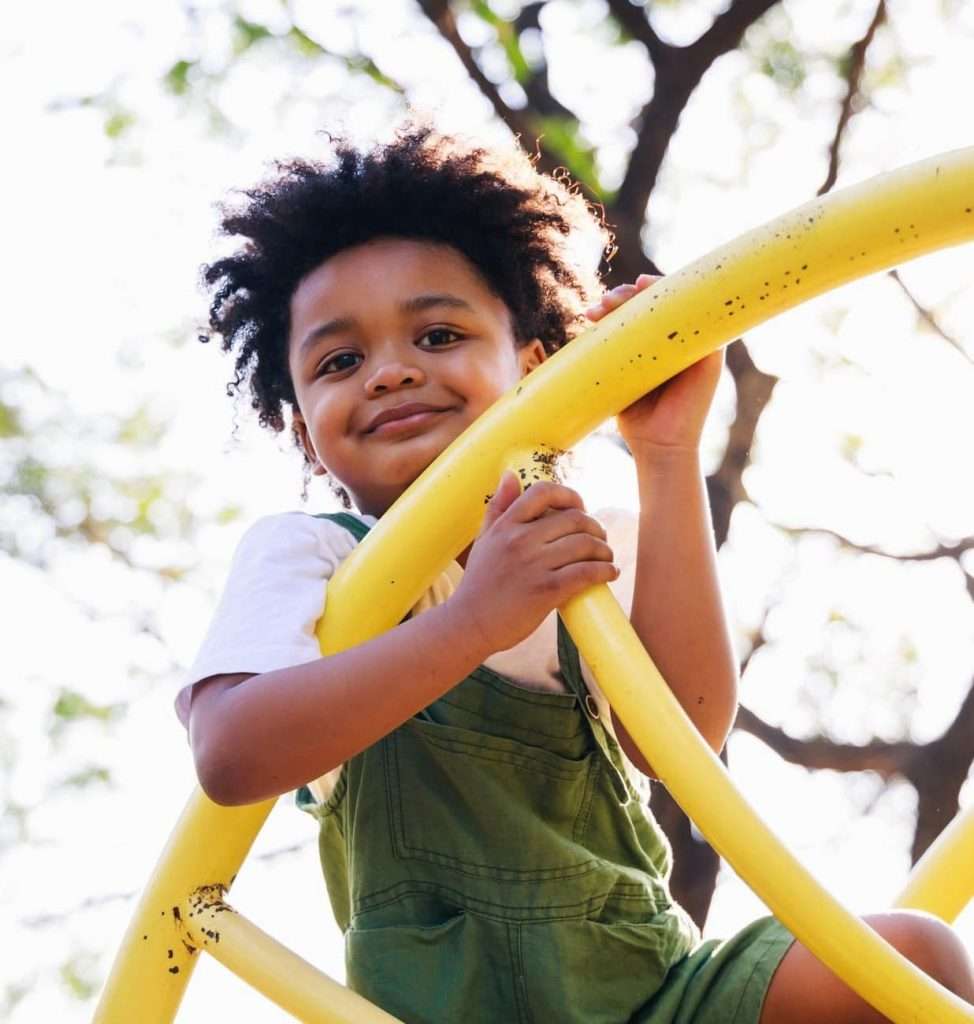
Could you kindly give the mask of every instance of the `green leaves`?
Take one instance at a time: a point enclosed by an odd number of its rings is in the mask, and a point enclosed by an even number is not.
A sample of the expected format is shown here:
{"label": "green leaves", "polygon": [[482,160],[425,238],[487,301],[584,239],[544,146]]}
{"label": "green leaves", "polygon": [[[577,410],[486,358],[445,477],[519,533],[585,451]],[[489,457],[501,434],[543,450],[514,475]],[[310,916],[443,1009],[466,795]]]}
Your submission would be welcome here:
{"label": "green leaves", "polygon": [[325,48],[296,25],[292,25],[286,35],[292,43],[298,53],[307,58],[316,58],[328,52]]}
{"label": "green leaves", "polygon": [[515,26],[509,21],[496,14],[486,0],[473,0],[470,10],[494,30],[498,41],[503,49],[514,79],[523,86],[528,82],[532,74],[532,67],[521,50]]}
{"label": "green leaves", "polygon": [[796,92],[804,82],[806,74],[804,57],[789,40],[777,39],[769,42],[761,58],[759,66],[761,71],[787,92]]}
{"label": "green leaves", "polygon": [[271,36],[272,32],[266,26],[249,20],[235,13],[232,24],[233,34],[233,53],[238,56],[244,53],[257,43]]}
{"label": "green leaves", "polygon": [[[0,495],[4,502],[0,525],[0,550],[39,567],[49,567],[60,552],[92,544],[104,545],[119,561],[137,568],[148,568],[164,579],[178,579],[187,566],[174,560],[166,545],[193,536],[198,520],[185,499],[192,489],[192,472],[168,470],[152,458],[168,427],[148,405],[137,405],[128,415],[88,417],[76,412],[68,398],[47,387],[30,370],[5,371],[0,378]],[[159,554],[143,545],[137,559],[132,552],[135,537],[149,541]]]}
{"label": "green leaves", "polygon": [[109,139],[116,140],[122,137],[135,123],[136,119],[135,115],[127,111],[119,110],[109,111],[106,117],[103,128],[105,134]]}
{"label": "green leaves", "polygon": [[62,687],[51,710],[55,720],[55,731],[59,731],[68,725],[83,720],[96,721],[108,724],[122,717],[127,709],[121,703],[105,704],[97,704],[78,691]]}
{"label": "green leaves", "polygon": [[399,83],[382,72],[372,59],[366,55],[361,54],[352,56],[343,56],[342,58],[349,70],[365,75],[370,78],[377,84],[399,94],[404,94],[405,90]]}
{"label": "green leaves", "polygon": [[77,953],[62,964],[60,970],[60,980],[63,986],[72,996],[81,1001],[86,1001],[92,998],[98,990],[100,983],[97,973],[98,958],[93,953]]}
{"label": "green leaves", "polygon": [[1,401],[0,402],[0,439],[13,437],[22,434],[23,430],[17,410],[13,407]]}
{"label": "green leaves", "polygon": [[61,788],[85,789],[96,785],[109,786],[112,782],[111,772],[106,766],[90,764],[63,779],[60,784]]}
{"label": "green leaves", "polygon": [[163,84],[168,91],[177,96],[183,96],[189,91],[190,83],[190,75],[198,62],[181,59],[172,65],[163,77]]}
{"label": "green leaves", "polygon": [[582,137],[579,122],[572,118],[551,116],[539,118],[538,122],[539,132],[546,148],[557,156],[576,180],[587,186],[600,202],[608,204],[612,202],[614,193],[604,188],[599,179],[595,151]]}

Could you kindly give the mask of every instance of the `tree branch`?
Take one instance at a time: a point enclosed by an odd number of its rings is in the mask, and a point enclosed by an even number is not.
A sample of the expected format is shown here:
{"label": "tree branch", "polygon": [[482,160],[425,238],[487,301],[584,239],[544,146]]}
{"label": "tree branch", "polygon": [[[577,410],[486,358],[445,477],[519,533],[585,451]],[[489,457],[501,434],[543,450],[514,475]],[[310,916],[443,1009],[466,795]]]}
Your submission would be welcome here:
{"label": "tree branch", "polygon": [[[578,121],[577,115],[566,107],[551,93],[548,74],[548,67],[546,59],[538,72],[531,75],[528,81],[522,84],[531,109],[545,117],[558,117]],[[526,4],[515,19],[514,26],[518,36],[526,29],[530,28],[540,30],[539,12],[545,5],[541,2]]]}
{"label": "tree branch", "polygon": [[825,195],[834,185],[837,178],[839,163],[839,151],[847,124],[855,112],[853,108],[860,95],[860,88],[867,50],[878,28],[886,19],[886,0],[879,0],[871,22],[866,32],[850,49],[848,56],[848,68],[846,77],[847,89],[841,105],[839,118],[829,152],[829,166],[826,178],[818,190],[817,195]]}
{"label": "tree branch", "polygon": [[912,761],[923,747],[906,741],[893,743],[876,741],[863,745],[838,743],[823,736],[817,736],[807,739],[795,739],[781,729],[766,722],[755,713],[742,705],[739,709],[735,727],[759,739],[786,760],[810,769],[830,769],[847,772],[871,770],[886,778],[907,775]]}
{"label": "tree branch", "polygon": [[503,100],[495,84],[486,76],[477,63],[471,50],[461,37],[448,0],[418,0],[419,7],[445,40],[449,42],[464,68],[483,94],[491,103],[497,116],[504,122],[513,134],[526,138],[531,134],[529,121],[525,116],[509,107]]}
{"label": "tree branch", "polygon": [[910,767],[909,779],[916,789],[918,796],[917,822],[911,852],[914,864],[953,818],[957,811],[960,791],[968,775],[974,756],[974,677],[953,723],[940,738],[919,750]]}
{"label": "tree branch", "polygon": [[608,212],[608,218],[615,226],[621,251],[641,252],[639,240],[647,206],[670,142],[677,128],[680,116],[702,77],[717,58],[737,46],[746,30],[780,0],[735,0],[697,41],[687,47],[674,47],[661,43],[655,48],[654,65],[656,78],[653,96],[643,108],[638,118],[637,141],[615,203]]}
{"label": "tree branch", "polygon": [[504,102],[496,85],[482,72],[473,52],[461,37],[448,0],[418,0],[419,7],[440,34],[452,47],[464,68],[490,103],[497,115],[514,135],[520,138],[522,144],[527,150],[533,142],[537,147],[537,164],[540,170],[550,175],[564,166],[564,162],[544,144],[533,114],[534,110],[548,116],[556,115],[576,120],[576,116],[553,97],[547,84],[547,68],[543,75],[534,75],[526,90],[530,105],[526,111],[517,111]]}
{"label": "tree branch", "polygon": [[737,408],[721,463],[716,472],[708,477],[707,484],[716,541],[719,548],[727,538],[732,511],[736,503],[747,498],[742,481],[743,471],[749,462],[757,424],[772,394],[777,379],[760,371],[753,362],[744,344],[738,340],[727,349],[727,366],[734,379],[737,392]]}
{"label": "tree branch", "polygon": [[887,273],[902,290],[913,306],[922,321],[942,339],[955,349],[970,363],[974,364],[974,357],[967,353],[963,346],[956,340],[946,333],[929,310],[922,306],[901,278],[896,268]]}
{"label": "tree branch", "polygon": [[872,545],[857,544],[838,532],[827,528],[798,528],[786,527],[779,524],[772,524],[778,529],[791,536],[824,536],[836,540],[842,548],[865,554],[870,554],[894,560],[916,562],[931,561],[942,558],[958,560],[966,553],[974,549],[974,536],[968,536],[953,544],[941,544],[927,551],[897,554]]}
{"label": "tree branch", "polygon": [[647,16],[648,7],[638,7],[628,0],[608,0],[608,6],[611,14],[624,30],[636,40],[644,45],[654,66],[661,60],[666,59],[668,52],[676,48],[661,39],[654,30]]}
{"label": "tree branch", "polygon": [[912,863],[916,862],[956,814],[960,791],[974,760],[974,678],[953,722],[939,738],[926,744],[873,742],[861,746],[837,743],[819,735],[805,740],[796,739],[766,722],[746,707],[740,706],[735,727],[758,738],[787,761],[811,769],[829,769],[841,771],[873,771],[888,780],[897,777],[905,778],[916,789],[918,800],[917,821],[911,849]]}
{"label": "tree branch", "polygon": [[716,59],[729,51],[738,47],[746,30],[777,4],[780,0],[735,0],[727,9],[717,16],[709,29],[695,42],[687,48],[692,59],[703,67],[697,81]]}

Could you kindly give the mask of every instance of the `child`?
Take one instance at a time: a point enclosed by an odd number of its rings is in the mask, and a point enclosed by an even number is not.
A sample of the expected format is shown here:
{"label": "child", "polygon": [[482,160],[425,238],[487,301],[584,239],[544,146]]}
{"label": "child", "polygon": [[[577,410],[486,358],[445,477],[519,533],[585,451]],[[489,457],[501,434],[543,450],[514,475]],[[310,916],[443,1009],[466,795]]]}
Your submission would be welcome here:
{"label": "child", "polygon": [[[313,633],[327,581],[357,540],[439,454],[522,376],[584,327],[583,305],[593,303],[598,282],[569,258],[576,233],[601,229],[577,192],[538,173],[523,154],[505,159],[419,127],[365,155],[339,144],[334,167],[293,161],[223,218],[224,231],[244,238],[235,254],[214,263],[204,273],[214,291],[210,324],[227,350],[238,347],[235,387],[247,382],[262,424],[280,431],[289,423],[312,473],[331,477],[360,515],[330,518],[292,513],[261,520],[244,535],[223,598],[178,704],[204,790],[220,804],[244,804],[299,789],[299,804],[320,822],[322,863],[335,916],[345,933],[349,984],[405,1022],[836,1022],[880,1019],[770,918],[751,925],[725,944],[707,943],[668,894],[669,846],[630,783],[620,745],[639,768],[650,771],[580,663],[553,611],[579,591],[621,575],[601,523],[588,515],[575,491],[551,482],[520,492],[512,474],[505,474],[486,510],[482,533],[401,625],[358,647],[321,659]],[[709,357],[620,414],[619,430],[632,449],[641,504],[631,621],[691,718],[715,750],[721,750],[736,711],[736,670],[720,598],[697,444],[720,372],[720,356]],[[873,924],[937,978],[968,997],[971,971],[953,933],[932,918],[885,914]],[[593,321],[654,280],[645,276],[588,307]]]}

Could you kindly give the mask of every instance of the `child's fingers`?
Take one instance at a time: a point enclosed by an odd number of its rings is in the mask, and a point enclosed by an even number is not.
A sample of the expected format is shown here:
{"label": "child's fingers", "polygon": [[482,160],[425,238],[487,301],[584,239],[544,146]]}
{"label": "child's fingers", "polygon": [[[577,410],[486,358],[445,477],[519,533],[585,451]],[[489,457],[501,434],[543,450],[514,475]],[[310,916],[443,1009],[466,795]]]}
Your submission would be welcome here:
{"label": "child's fingers", "polygon": [[636,285],[640,290],[650,286],[662,279],[662,275],[653,275],[645,273],[638,275],[636,281]]}
{"label": "child's fingers", "polygon": [[597,584],[614,582],[622,573],[611,561],[584,561],[575,562],[557,570],[552,574],[556,588],[560,591],[559,605],[590,587]]}
{"label": "child's fingers", "polygon": [[587,316],[594,321],[601,319],[606,313],[613,310],[639,292],[651,286],[661,279],[660,275],[640,274],[634,283],[626,283],[618,286],[603,295],[600,301],[592,305],[585,311]]}
{"label": "child's fingers", "polygon": [[613,562],[614,554],[611,548],[604,540],[587,533],[575,533],[558,539],[546,545],[544,552],[545,564],[555,571],[573,564],[585,562]]}
{"label": "child's fingers", "polygon": [[521,493],[520,488],[516,475],[511,471],[506,471],[502,476],[496,490],[488,502],[481,530],[482,535],[517,499]]}
{"label": "child's fingers", "polygon": [[578,534],[590,535],[603,541],[607,539],[606,531],[599,521],[578,508],[551,510],[534,522],[535,535],[541,543],[550,543],[563,537]]}
{"label": "child's fingers", "polygon": [[583,501],[577,492],[563,485],[545,482],[534,484],[525,490],[510,507],[509,516],[517,522],[530,522],[539,518],[552,510],[576,509],[584,510]]}

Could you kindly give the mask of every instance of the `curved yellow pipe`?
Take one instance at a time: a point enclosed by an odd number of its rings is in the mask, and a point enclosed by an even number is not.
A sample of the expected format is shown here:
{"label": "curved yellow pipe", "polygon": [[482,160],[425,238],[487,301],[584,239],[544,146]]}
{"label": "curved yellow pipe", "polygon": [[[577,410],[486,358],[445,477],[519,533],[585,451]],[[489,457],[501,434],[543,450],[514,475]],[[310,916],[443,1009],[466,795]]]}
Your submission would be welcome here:
{"label": "curved yellow pipe", "polygon": [[192,940],[230,970],[298,1020],[310,1024],[337,1024],[353,1021],[357,1024],[400,1024],[398,1019],[370,1003],[362,996],[329,978],[302,958],[272,938],[220,899],[204,894],[202,898],[190,899],[184,906],[185,913],[194,915],[190,922]]}
{"label": "curved yellow pipe", "polygon": [[187,939],[183,907],[190,894],[202,886],[212,886],[228,892],[256,836],[273,807],[274,800],[244,807],[229,808],[216,805],[198,788],[193,791],[160,856],[158,864],[141,895],[103,989],[93,1019],[94,1024],[166,1024],[173,1020],[197,961],[198,945]]}
{"label": "curved yellow pipe", "polygon": [[949,922],[954,920],[964,909],[974,894],[974,803],[956,816],[915,865],[903,890],[896,902],[897,907],[923,910],[936,915]]}
{"label": "curved yellow pipe", "polygon": [[[756,324],[842,283],[974,237],[974,148],[939,156],[816,200],[714,251],[626,303],[533,372],[481,418],[412,485],[341,567],[329,587],[328,611],[317,630],[323,654],[347,648],[394,626],[449,561],[476,536],[487,496],[514,452],[527,452],[528,465],[570,445],[639,396]],[[734,790],[720,765],[683,714],[605,588],[594,588],[564,609],[570,630],[636,742],[702,831],[802,941],[894,1022],[925,1020],[954,1024],[974,1022],[974,1011],[927,979],[826,894],[782,847]],[[189,972],[165,976],[156,957],[140,954],[142,927],[199,886],[217,881],[227,887],[271,805],[220,811],[220,831],[211,831],[213,817],[202,794],[193,797],[141,900],[94,1018],[97,1022],[138,1020],[159,1024],[172,1020]],[[218,870],[209,878],[201,856],[225,844]],[[184,847],[205,835],[197,861]],[[334,1024],[352,1024],[336,1010]]]}

